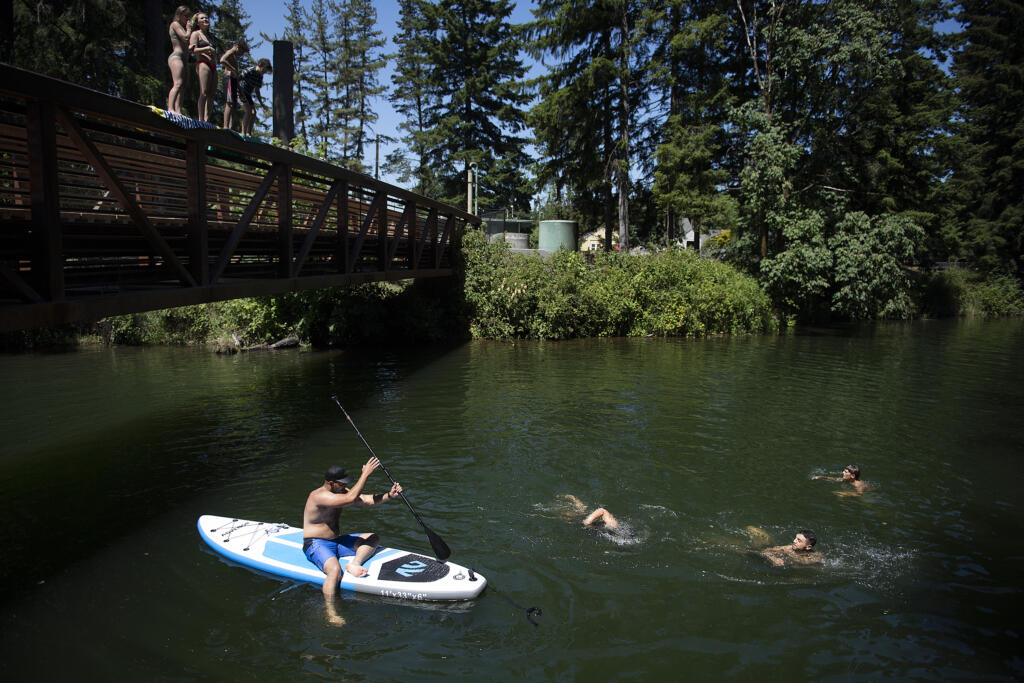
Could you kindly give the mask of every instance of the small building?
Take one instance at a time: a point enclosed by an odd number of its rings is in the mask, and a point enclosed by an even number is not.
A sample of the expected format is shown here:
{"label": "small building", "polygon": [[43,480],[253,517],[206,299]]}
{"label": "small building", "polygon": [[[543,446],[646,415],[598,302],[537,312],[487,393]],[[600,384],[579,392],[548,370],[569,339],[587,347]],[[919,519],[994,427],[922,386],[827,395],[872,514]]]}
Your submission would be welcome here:
{"label": "small building", "polygon": [[[604,250],[606,230],[603,226],[583,234],[580,239],[580,244],[579,249],[584,252]],[[613,246],[618,243],[618,232],[612,232],[612,242]]]}

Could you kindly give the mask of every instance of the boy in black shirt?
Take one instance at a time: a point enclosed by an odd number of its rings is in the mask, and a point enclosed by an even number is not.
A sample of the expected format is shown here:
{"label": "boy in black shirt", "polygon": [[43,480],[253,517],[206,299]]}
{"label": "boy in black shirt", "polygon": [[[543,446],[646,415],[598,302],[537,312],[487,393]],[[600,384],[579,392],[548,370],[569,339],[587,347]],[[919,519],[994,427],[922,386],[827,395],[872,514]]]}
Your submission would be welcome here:
{"label": "boy in black shirt", "polygon": [[247,136],[252,136],[255,120],[255,106],[253,102],[253,95],[255,95],[261,107],[265,107],[260,91],[263,84],[263,76],[273,71],[270,61],[263,57],[256,65],[244,71],[239,78],[239,94],[243,109],[242,133]]}

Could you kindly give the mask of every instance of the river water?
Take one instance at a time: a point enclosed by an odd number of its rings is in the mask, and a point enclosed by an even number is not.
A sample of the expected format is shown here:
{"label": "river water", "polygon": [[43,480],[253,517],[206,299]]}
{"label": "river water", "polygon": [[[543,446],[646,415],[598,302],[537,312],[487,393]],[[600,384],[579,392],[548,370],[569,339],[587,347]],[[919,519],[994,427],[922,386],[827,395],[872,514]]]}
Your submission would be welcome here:
{"label": "river water", "polygon": [[[1021,495],[1024,320],[979,323],[944,321],[706,340],[619,339],[548,343],[471,342],[454,348],[216,355],[204,350],[169,348],[84,348],[70,353],[0,356],[0,543],[0,678],[6,681],[95,680],[428,680],[450,675],[469,680],[867,680],[881,675],[900,680],[1014,680],[1024,677],[1021,577],[1024,573],[1024,499]],[[368,455],[330,397],[336,393],[424,519],[453,549],[452,559],[486,574],[492,585],[476,602],[435,605],[343,593],[336,606],[348,624],[332,626],[317,588],[280,582],[222,562],[203,546],[195,521],[203,513],[298,524],[305,496],[335,461],[357,471]],[[773,568],[752,551],[747,525],[755,525],[783,544],[804,527],[816,531],[825,562],[820,567]],[[387,544],[430,553],[422,531],[403,504],[344,513],[354,527],[376,530]],[[609,508],[625,525],[620,536],[581,527],[562,495]],[[857,463],[872,489],[855,497],[845,485],[811,478],[840,471]],[[387,479],[378,471],[367,490],[386,490]],[[526,607],[542,609],[532,626]]]}

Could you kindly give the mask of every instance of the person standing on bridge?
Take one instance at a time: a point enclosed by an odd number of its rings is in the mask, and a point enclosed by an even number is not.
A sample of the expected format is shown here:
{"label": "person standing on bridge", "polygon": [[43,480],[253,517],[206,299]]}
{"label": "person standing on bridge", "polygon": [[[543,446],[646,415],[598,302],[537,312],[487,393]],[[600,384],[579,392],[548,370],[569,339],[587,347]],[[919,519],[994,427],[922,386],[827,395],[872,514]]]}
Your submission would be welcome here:
{"label": "person standing on bridge", "polygon": [[258,99],[261,108],[265,106],[261,93],[264,75],[274,72],[268,59],[264,58],[259,60],[256,66],[251,67],[241,74],[239,85],[239,92],[244,112],[242,123],[242,134],[248,136],[252,135],[255,122],[255,106],[253,100],[253,94]]}
{"label": "person standing on bridge", "polygon": [[168,31],[172,50],[167,62],[171,73],[172,85],[167,98],[167,111],[177,114],[181,114],[181,99],[183,92],[186,73],[186,62],[189,42],[192,25],[189,21],[190,8],[183,5],[177,7]]}
{"label": "person standing on bridge", "polygon": [[209,33],[211,24],[207,13],[199,12],[194,15],[191,22],[194,27],[189,39],[189,48],[196,60],[196,70],[199,83],[198,108],[197,116],[199,121],[208,122],[216,90],[216,49],[210,41]]}
{"label": "person standing on bridge", "polygon": [[248,54],[249,48],[245,39],[241,38],[229,49],[222,55],[219,61],[224,70],[225,102],[223,121],[223,129],[231,130],[236,120],[235,111],[239,106],[239,71],[238,58]]}
{"label": "person standing on bridge", "polygon": [[341,535],[339,528],[339,517],[343,508],[377,506],[402,494],[401,484],[395,482],[387,493],[369,495],[361,493],[368,478],[381,465],[375,456],[364,464],[358,480],[352,486],[344,468],[334,465],[326,471],[323,484],[308,495],[303,514],[303,550],[308,560],[324,572],[326,577],[322,586],[323,595],[328,596],[335,594],[342,572],[339,557],[351,557],[344,568],[354,577],[367,576],[368,570],[361,565],[373,552],[380,541],[376,533]]}

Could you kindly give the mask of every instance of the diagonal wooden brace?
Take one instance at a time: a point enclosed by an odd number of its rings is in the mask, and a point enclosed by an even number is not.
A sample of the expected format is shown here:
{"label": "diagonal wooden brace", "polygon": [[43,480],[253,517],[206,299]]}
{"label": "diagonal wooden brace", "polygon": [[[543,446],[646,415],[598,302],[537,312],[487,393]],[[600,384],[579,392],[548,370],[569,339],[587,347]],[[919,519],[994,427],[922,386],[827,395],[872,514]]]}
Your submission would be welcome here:
{"label": "diagonal wooden brace", "polygon": [[155,252],[160,255],[176,274],[183,284],[194,287],[197,283],[153,225],[142,210],[131,197],[119,181],[113,169],[92,142],[84,134],[81,128],[69,112],[61,107],[55,107],[55,115],[69,137],[107,186],[111,193],[119,202]]}

